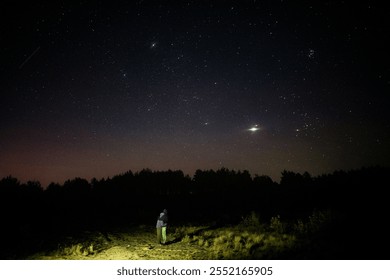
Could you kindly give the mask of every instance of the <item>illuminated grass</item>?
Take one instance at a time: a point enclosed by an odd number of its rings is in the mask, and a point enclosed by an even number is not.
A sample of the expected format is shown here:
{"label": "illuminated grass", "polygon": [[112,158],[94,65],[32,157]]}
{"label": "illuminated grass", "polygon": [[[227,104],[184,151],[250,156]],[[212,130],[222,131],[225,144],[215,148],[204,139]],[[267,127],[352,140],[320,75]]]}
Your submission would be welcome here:
{"label": "illuminated grass", "polygon": [[265,258],[277,258],[279,253],[281,254],[294,248],[296,237],[292,235],[264,232],[259,232],[243,231],[241,226],[236,227],[213,229],[203,231],[198,235],[191,236],[187,235],[183,238],[182,242],[193,244],[204,247],[205,251],[204,259],[242,259]]}
{"label": "illuminated grass", "polygon": [[331,222],[330,212],[315,212],[305,220],[300,220],[288,223],[283,221],[280,216],[272,217],[268,223],[261,223],[259,218],[254,212],[243,218],[240,224],[222,227],[208,226],[191,226],[169,227],[168,234],[168,245],[162,246],[156,243],[155,228],[150,226],[145,226],[103,234],[99,232],[85,232],[83,236],[69,238],[58,244],[57,248],[50,251],[37,253],[29,258],[34,259],[105,259],[109,260],[142,259],[152,259],[156,260],[165,259],[279,259],[311,258],[307,254],[312,247],[321,246],[312,242],[312,238]]}

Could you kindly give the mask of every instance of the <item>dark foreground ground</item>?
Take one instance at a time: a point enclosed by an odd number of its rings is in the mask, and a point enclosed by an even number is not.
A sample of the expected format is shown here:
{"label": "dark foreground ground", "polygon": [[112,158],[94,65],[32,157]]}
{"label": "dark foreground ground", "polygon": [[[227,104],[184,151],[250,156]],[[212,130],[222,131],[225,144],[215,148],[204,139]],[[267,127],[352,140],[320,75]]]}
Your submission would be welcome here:
{"label": "dark foreground ground", "polygon": [[164,246],[156,243],[156,235],[153,227],[140,226],[127,229],[123,229],[105,233],[101,232],[84,232],[76,238],[70,237],[59,244],[57,249],[38,252],[28,257],[30,259],[41,259],[45,260],[50,259],[60,260],[67,259],[96,260],[153,260],[180,259],[184,260],[189,259],[204,259],[207,255],[206,248],[177,239],[175,234],[170,234],[168,244]]}
{"label": "dark foreground ground", "polygon": [[[389,209],[387,183],[390,172],[387,168],[374,167],[346,172],[340,171],[318,177],[285,171],[279,184],[266,177],[257,175],[252,179],[249,173],[231,171],[224,169],[216,171],[201,171],[192,179],[179,172],[159,172],[145,171],[135,174],[130,172],[105,180],[89,182],[79,178],[65,182],[63,186],[54,183],[44,191],[36,181],[22,184],[15,178],[9,177],[0,180],[0,209],[3,214],[0,224],[0,259],[298,259],[359,259],[364,260],[389,259],[389,233],[387,224]],[[155,241],[155,220],[163,208],[169,209],[168,246],[159,246]]]}
{"label": "dark foreground ground", "polygon": [[157,244],[155,229],[152,225],[136,225],[103,231],[98,230],[67,233],[63,235],[14,241],[12,246],[8,243],[8,251],[2,251],[3,259],[69,260],[193,260],[216,259],[349,259],[387,259],[385,247],[386,240],[381,240],[380,235],[369,235],[356,231],[351,224],[345,224],[332,220],[331,213],[323,211],[313,213],[308,219],[291,222],[285,222],[278,216],[273,218],[267,223],[260,223],[255,213],[244,218],[239,224],[231,225],[220,225],[215,223],[204,225],[198,225],[172,226],[168,227],[168,244],[164,245]]}

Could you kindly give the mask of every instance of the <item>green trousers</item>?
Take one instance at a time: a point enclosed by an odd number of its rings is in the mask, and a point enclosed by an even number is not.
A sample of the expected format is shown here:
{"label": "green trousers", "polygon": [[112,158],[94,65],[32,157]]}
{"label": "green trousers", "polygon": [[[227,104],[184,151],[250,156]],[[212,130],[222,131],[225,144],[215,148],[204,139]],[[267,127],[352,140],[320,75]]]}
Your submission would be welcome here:
{"label": "green trousers", "polygon": [[157,231],[157,243],[165,244],[166,242],[166,227],[161,227],[156,229]]}

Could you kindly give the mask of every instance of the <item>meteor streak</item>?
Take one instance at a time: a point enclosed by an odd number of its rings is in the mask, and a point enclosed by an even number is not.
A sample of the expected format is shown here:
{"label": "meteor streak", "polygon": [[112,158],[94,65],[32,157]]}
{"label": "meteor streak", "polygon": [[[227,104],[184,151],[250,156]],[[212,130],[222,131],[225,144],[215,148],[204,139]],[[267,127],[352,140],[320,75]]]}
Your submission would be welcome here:
{"label": "meteor streak", "polygon": [[27,57],[19,67],[19,70],[22,69],[25,64],[39,51],[40,47],[41,46],[38,46],[29,57]]}

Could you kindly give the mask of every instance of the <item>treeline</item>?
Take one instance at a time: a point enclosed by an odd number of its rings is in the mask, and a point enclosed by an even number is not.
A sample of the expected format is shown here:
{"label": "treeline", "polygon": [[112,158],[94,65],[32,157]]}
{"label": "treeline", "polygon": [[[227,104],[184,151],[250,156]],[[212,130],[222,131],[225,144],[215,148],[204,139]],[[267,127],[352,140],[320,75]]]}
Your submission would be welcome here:
{"label": "treeline", "polygon": [[[359,217],[359,221],[370,219],[374,211],[384,211],[388,204],[384,200],[385,186],[387,186],[389,169],[381,167],[371,167],[357,170],[341,171],[314,177],[306,172],[302,174],[283,170],[280,183],[275,182],[268,176],[253,176],[247,171],[236,171],[223,168],[218,170],[197,170],[192,178],[179,171],[152,171],[147,169],[134,173],[130,171],[110,178],[88,181],[80,177],[66,181],[63,185],[52,183],[46,189],[42,188],[39,182],[31,181],[22,184],[15,178],[10,176],[0,180],[0,208],[2,215],[2,234],[9,240],[22,240],[38,242],[59,234],[67,234],[83,230],[94,230],[107,231],[116,227],[138,224],[154,225],[158,213],[164,208],[168,208],[171,223],[175,224],[213,221],[222,224],[236,223],[251,211],[256,211],[265,219],[278,215],[288,219],[293,219],[306,216],[314,210],[330,209],[341,215]],[[352,225],[358,220],[350,219]]]}

